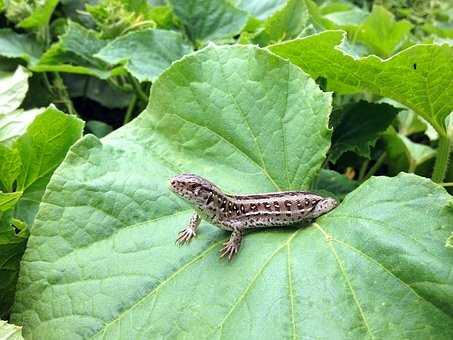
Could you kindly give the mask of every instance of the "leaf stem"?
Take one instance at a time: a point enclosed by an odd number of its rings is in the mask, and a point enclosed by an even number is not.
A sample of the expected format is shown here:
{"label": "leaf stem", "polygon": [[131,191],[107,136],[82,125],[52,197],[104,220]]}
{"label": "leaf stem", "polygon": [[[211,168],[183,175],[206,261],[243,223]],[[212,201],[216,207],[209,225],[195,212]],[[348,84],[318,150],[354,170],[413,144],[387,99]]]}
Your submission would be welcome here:
{"label": "leaf stem", "polygon": [[129,78],[132,85],[134,89],[141,101],[142,101],[145,103],[149,102],[148,101],[148,97],[143,91],[140,85],[136,79],[131,75],[129,73]]}
{"label": "leaf stem", "polygon": [[446,182],[445,183],[441,183],[439,184],[445,187],[453,187],[453,182]]}
{"label": "leaf stem", "polygon": [[369,164],[369,160],[365,160],[362,164],[359,170],[358,179],[360,181],[362,180],[365,174],[367,168]]}
{"label": "leaf stem", "polygon": [[450,149],[450,140],[447,134],[439,134],[439,145],[437,150],[437,154],[433,171],[432,178],[433,181],[439,183],[444,180],[446,171],[448,164]]}
{"label": "leaf stem", "polygon": [[381,167],[385,160],[387,156],[386,152],[383,152],[372,167],[370,169],[367,174],[363,177],[362,181],[364,181],[368,179],[375,174],[377,170]]}
{"label": "leaf stem", "polygon": [[134,109],[137,99],[137,95],[134,94],[131,99],[128,106],[123,123],[123,125],[124,125],[129,122],[132,118],[133,109]]}
{"label": "leaf stem", "polygon": [[55,78],[54,80],[55,88],[60,98],[62,103],[67,107],[68,113],[74,115],[78,115],[73,104],[63,80],[58,72],[53,72]]}

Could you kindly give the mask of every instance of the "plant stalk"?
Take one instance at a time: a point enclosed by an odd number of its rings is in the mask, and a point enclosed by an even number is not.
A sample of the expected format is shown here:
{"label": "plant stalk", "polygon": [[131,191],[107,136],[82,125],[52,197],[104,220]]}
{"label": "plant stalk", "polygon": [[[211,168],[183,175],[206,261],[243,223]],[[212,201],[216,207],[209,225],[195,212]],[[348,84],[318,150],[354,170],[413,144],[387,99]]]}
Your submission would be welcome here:
{"label": "plant stalk", "polygon": [[134,109],[137,99],[137,95],[133,95],[127,109],[124,120],[123,125],[124,125],[129,122],[132,118],[133,109]]}
{"label": "plant stalk", "polygon": [[387,155],[385,151],[384,153],[381,154],[375,163],[370,169],[367,174],[363,177],[362,181],[365,181],[375,174],[377,170],[381,167],[385,160]]}
{"label": "plant stalk", "polygon": [[448,164],[450,149],[450,141],[447,134],[439,134],[439,145],[437,150],[437,154],[435,162],[434,169],[432,176],[432,180],[437,183],[441,183],[444,180]]}
{"label": "plant stalk", "polygon": [[148,104],[148,97],[143,91],[138,81],[131,75],[129,75],[129,78],[134,89],[141,101],[145,102],[145,106],[147,102]]}

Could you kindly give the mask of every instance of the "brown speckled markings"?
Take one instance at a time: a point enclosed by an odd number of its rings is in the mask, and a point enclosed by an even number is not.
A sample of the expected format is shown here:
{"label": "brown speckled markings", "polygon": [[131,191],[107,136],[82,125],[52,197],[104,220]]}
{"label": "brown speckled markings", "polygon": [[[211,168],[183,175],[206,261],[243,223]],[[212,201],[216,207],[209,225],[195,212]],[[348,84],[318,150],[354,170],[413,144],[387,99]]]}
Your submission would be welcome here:
{"label": "brown speckled markings", "polygon": [[314,193],[293,191],[289,192],[276,192],[263,194],[243,195],[232,195],[223,193],[217,186],[202,177],[191,174],[184,174],[173,177],[170,183],[170,189],[190,203],[196,211],[187,227],[178,234],[177,243],[181,245],[189,242],[194,237],[201,219],[205,219],[223,230],[232,231],[232,235],[221,251],[221,256],[227,256],[230,260],[239,250],[244,230],[251,228],[285,226],[300,222],[309,221],[333,209],[337,206],[336,200],[329,197],[325,198]]}

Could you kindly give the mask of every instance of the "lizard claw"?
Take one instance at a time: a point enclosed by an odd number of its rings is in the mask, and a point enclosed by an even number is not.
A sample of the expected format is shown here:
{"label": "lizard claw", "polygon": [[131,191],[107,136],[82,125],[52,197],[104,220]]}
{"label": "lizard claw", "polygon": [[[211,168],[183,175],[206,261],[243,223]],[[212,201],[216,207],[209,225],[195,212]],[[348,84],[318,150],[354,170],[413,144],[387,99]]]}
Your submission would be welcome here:
{"label": "lizard claw", "polygon": [[227,256],[229,261],[236,255],[239,249],[240,245],[235,242],[231,242],[229,241],[224,243],[224,247],[220,250],[221,254],[220,255],[221,258]]}
{"label": "lizard claw", "polygon": [[190,243],[191,239],[196,236],[196,232],[191,228],[186,228],[179,232],[178,236],[175,243],[180,246]]}

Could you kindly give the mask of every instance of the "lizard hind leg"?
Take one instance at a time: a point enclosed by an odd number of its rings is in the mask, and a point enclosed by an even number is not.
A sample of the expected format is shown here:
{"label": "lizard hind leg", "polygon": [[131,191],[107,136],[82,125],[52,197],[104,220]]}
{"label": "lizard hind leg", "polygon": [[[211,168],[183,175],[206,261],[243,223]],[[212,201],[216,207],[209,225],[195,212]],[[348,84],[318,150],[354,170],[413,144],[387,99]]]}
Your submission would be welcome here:
{"label": "lizard hind leg", "polygon": [[191,240],[196,236],[196,232],[201,220],[200,216],[198,214],[194,213],[191,218],[189,223],[187,227],[179,232],[177,237],[176,242],[179,246],[190,243]]}
{"label": "lizard hind leg", "polygon": [[220,250],[220,257],[228,257],[228,260],[231,260],[238,252],[240,248],[241,243],[243,236],[243,232],[237,229],[234,229],[228,241],[224,243],[224,247]]}

